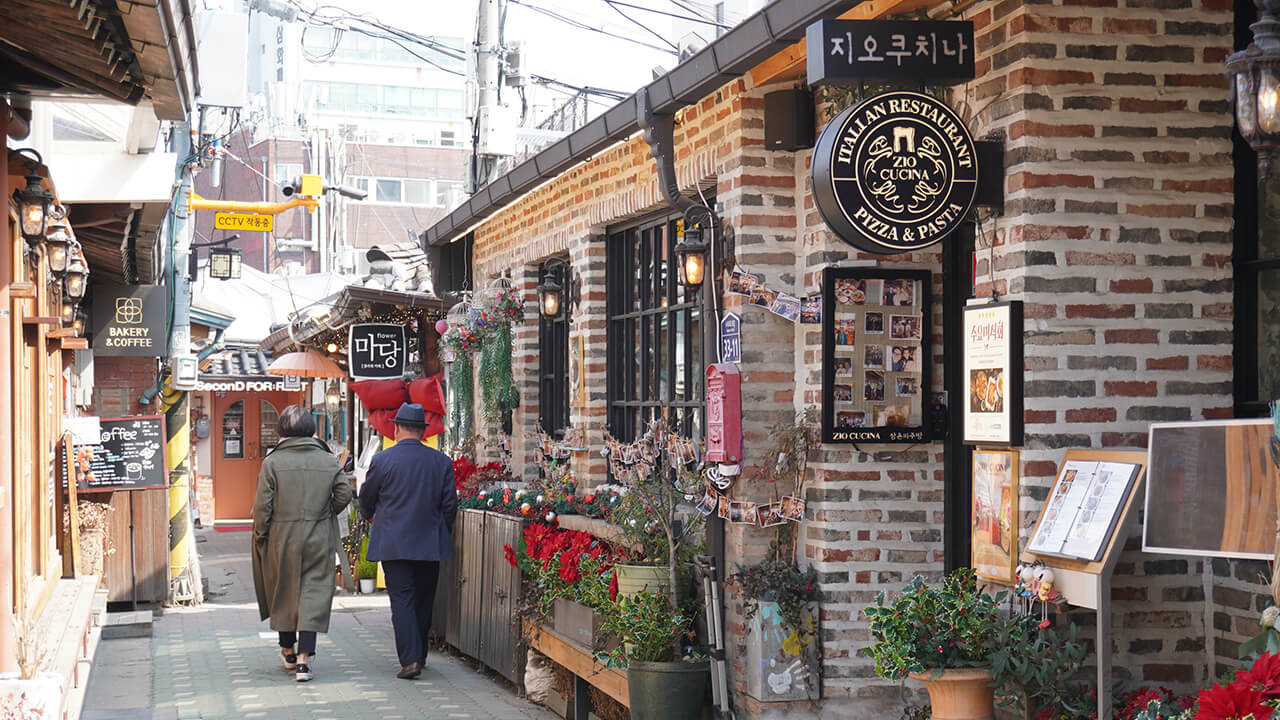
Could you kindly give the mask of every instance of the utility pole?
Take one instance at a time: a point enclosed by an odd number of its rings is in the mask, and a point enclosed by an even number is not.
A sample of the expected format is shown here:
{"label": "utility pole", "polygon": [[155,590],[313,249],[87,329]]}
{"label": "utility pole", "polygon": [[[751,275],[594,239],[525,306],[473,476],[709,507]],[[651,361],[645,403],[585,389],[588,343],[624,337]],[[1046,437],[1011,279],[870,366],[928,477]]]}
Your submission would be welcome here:
{"label": "utility pole", "polygon": [[497,157],[492,153],[493,126],[499,115],[499,65],[500,61],[498,0],[480,0],[478,12],[476,38],[474,46],[477,95],[477,107],[475,112],[471,183],[472,192],[490,181]]}

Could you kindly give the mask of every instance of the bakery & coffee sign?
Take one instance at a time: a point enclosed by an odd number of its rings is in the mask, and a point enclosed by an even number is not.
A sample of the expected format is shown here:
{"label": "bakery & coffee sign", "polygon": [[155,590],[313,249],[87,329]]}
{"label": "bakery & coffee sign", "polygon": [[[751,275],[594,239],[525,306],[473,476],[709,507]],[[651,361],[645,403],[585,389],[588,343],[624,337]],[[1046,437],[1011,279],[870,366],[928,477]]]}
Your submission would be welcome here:
{"label": "bakery & coffee sign", "polygon": [[880,94],[842,112],[826,126],[816,144],[811,169],[815,203],[828,226],[845,241],[861,250],[881,254],[907,253],[936,244],[956,229],[964,221],[977,193],[978,165],[975,143],[964,122],[945,103],[922,93],[902,91]]}
{"label": "bakery & coffee sign", "polygon": [[152,285],[98,285],[95,289],[93,304],[93,352],[98,356],[162,357],[167,355],[168,338],[166,329],[169,319],[167,294],[165,287]]}

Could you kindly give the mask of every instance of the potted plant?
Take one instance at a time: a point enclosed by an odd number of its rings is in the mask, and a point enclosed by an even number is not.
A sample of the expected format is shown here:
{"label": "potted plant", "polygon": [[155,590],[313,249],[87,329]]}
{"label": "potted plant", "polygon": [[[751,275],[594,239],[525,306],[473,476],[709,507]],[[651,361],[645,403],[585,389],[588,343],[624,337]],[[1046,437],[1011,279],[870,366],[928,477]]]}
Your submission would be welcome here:
{"label": "potted plant", "polygon": [[875,672],[886,679],[899,680],[909,677],[921,681],[929,692],[934,717],[952,720],[990,720],[995,710],[990,666],[997,633],[1004,617],[998,606],[1003,597],[993,597],[979,591],[973,569],[961,568],[946,576],[940,586],[928,586],[923,577],[915,577],[900,594],[887,603],[884,592],[877,594],[876,605],[864,611],[871,621],[872,645],[865,649],[875,661]]}
{"label": "potted plant", "polygon": [[705,657],[696,655],[683,644],[689,635],[694,613],[672,606],[669,598],[660,593],[642,591],[628,597],[619,597],[616,603],[605,609],[604,631],[615,634],[623,644],[607,654],[607,666],[626,666],[630,717],[634,720],[696,720],[701,717],[709,675],[709,663]]}
{"label": "potted plant", "polygon": [[359,559],[357,564],[356,573],[359,581],[360,591],[363,594],[369,594],[375,592],[375,584],[377,576],[377,563],[366,559],[368,544],[368,537],[366,536],[361,542]]}
{"label": "potted plant", "polygon": [[[82,575],[95,575],[101,577],[101,584],[105,584],[105,560],[115,552],[109,532],[109,514],[113,510],[109,504],[82,500],[77,505],[77,515],[79,540],[82,566],[76,569]],[[64,507],[64,526],[70,526],[70,513]]]}
{"label": "potted plant", "polygon": [[1025,716],[1039,720],[1087,718],[1097,709],[1097,699],[1086,679],[1085,666],[1088,656],[1088,647],[1079,640],[1077,627],[1073,624],[1065,636],[1060,636],[1049,627],[1050,623],[1035,617],[1015,614],[998,622],[992,641],[990,667],[1000,707],[1013,706]]}
{"label": "potted plant", "polygon": [[818,647],[818,590],[816,572],[811,568],[802,571],[776,543],[771,544],[769,556],[755,565],[740,569],[731,579],[742,591],[746,605],[748,669],[747,693],[761,701],[819,700],[821,696],[820,681],[821,671]]}
{"label": "potted plant", "polygon": [[0,718],[19,720],[35,720],[59,716],[63,700],[63,679],[58,673],[41,671],[49,653],[37,628],[36,622],[28,615],[14,617],[15,645],[15,659],[18,666],[18,672],[0,673]]}

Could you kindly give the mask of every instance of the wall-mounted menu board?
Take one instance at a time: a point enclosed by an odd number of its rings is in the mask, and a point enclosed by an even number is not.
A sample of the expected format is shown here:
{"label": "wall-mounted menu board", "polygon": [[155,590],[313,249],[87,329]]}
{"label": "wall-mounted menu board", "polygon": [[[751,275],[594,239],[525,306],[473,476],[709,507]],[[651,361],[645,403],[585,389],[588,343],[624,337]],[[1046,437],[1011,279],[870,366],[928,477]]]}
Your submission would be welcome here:
{"label": "wall-mounted menu board", "polygon": [[1059,468],[1057,477],[1027,547],[1028,551],[1036,554],[1060,557],[1086,562],[1097,562],[1111,543],[1113,533],[1123,511],[1129,504],[1142,469],[1140,464],[1089,458],[1085,456],[1068,457]]}
{"label": "wall-mounted menu board", "polygon": [[104,418],[100,420],[100,443],[92,445],[75,445],[72,465],[78,492],[149,489],[167,487],[166,441],[163,416],[132,416],[120,418]]}
{"label": "wall-mounted menu board", "polygon": [[1149,466],[1143,543],[1144,551],[1267,560],[1273,559],[1277,517],[1276,492],[1280,471],[1270,457],[1269,444],[1274,425],[1267,419],[1200,422],[1157,423],[1149,428]]}
{"label": "wall-mounted menu board", "polygon": [[928,440],[924,418],[925,399],[930,397],[930,308],[931,272],[872,268],[826,268],[823,277],[823,392],[822,413],[823,443],[914,443]]}

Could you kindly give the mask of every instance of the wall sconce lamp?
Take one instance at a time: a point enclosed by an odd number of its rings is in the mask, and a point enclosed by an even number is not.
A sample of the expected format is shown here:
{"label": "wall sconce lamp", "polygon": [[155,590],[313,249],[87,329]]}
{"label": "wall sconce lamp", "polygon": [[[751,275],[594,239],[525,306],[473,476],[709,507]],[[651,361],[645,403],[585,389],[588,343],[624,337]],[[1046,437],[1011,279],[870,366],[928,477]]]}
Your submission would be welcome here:
{"label": "wall sconce lamp", "polygon": [[1253,33],[1253,41],[1248,47],[1229,56],[1226,62],[1231,98],[1235,106],[1236,121],[1240,133],[1257,153],[1259,169],[1264,180],[1270,176],[1272,154],[1280,144],[1280,46],[1280,22],[1276,19],[1280,11],[1280,0],[1259,0],[1257,4],[1262,16],[1249,27]]}
{"label": "wall sconce lamp", "polygon": [[327,413],[331,416],[335,416],[340,412],[342,401],[340,390],[336,382],[328,384],[325,395],[325,408]]}
{"label": "wall sconce lamp", "polygon": [[[543,268],[544,279],[537,287],[540,312],[544,318],[554,318],[560,316],[562,308],[567,307],[571,309],[580,305],[580,280],[573,271],[571,264],[564,259],[554,258],[545,263]],[[557,279],[563,273],[566,281],[565,288],[561,286]]]}
{"label": "wall sconce lamp", "polygon": [[242,261],[240,249],[222,247],[220,248],[210,248],[209,253],[209,271],[210,277],[223,280],[230,279],[239,279],[242,275]]}
{"label": "wall sconce lamp", "polygon": [[14,195],[19,211],[21,233],[29,244],[35,244],[44,240],[50,207],[54,199],[53,194],[42,187],[42,178],[37,171],[38,167],[43,164],[42,157],[38,151],[28,148],[16,150],[18,154],[27,153],[34,155],[34,160],[29,159],[25,160],[28,170],[25,187],[16,189]]}
{"label": "wall sconce lamp", "polygon": [[87,313],[82,309],[77,309],[74,320],[71,325],[77,336],[83,336],[86,327]]}
{"label": "wall sconce lamp", "polygon": [[64,297],[77,301],[84,297],[89,270],[79,249],[74,249],[71,256],[64,280]]}
{"label": "wall sconce lamp", "polygon": [[48,233],[46,241],[47,249],[46,256],[48,260],[50,271],[55,274],[61,274],[67,271],[71,242],[64,228],[58,227]]}
{"label": "wall sconce lamp", "polygon": [[[684,219],[676,221],[677,235],[677,243],[674,249],[678,265],[680,281],[691,290],[701,286],[705,278],[708,266],[714,258],[717,267],[712,269],[717,272],[719,267],[727,267],[726,258],[722,257],[727,248],[717,230],[720,221],[710,208],[694,205],[686,209]],[[690,217],[701,215],[700,219],[694,220]]]}

